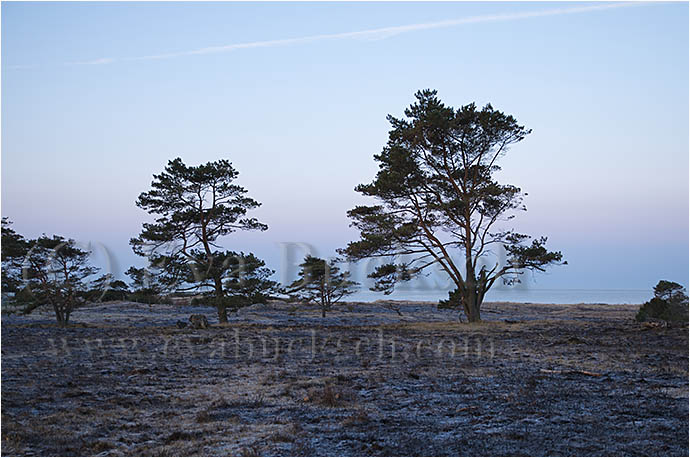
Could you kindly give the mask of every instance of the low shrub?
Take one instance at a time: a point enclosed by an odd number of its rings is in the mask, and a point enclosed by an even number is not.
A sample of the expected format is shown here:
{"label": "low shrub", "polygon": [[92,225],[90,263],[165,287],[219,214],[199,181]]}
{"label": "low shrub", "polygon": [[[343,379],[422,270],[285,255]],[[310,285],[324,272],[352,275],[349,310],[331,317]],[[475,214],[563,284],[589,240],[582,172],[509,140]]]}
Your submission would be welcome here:
{"label": "low shrub", "polygon": [[258,295],[245,296],[241,295],[231,295],[222,297],[210,296],[196,297],[191,301],[191,305],[199,305],[213,307],[217,308],[220,305],[231,311],[235,310],[258,303],[266,302],[268,296]]}
{"label": "low shrub", "polygon": [[127,298],[129,301],[134,302],[146,304],[165,304],[172,305],[172,300],[168,297],[159,295],[149,291],[144,290],[140,290],[129,294]]}
{"label": "low shrub", "polygon": [[640,308],[635,318],[640,322],[652,320],[662,320],[668,322],[688,322],[688,297],[683,287],[677,283],[665,281],[660,281],[654,289],[654,293],[655,297],[643,304]]}

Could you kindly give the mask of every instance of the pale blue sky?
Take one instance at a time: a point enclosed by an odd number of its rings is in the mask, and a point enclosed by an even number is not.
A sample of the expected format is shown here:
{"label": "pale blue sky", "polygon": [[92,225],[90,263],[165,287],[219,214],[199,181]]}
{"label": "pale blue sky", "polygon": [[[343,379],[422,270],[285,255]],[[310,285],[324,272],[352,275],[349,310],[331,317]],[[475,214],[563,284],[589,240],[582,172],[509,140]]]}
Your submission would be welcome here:
{"label": "pale blue sky", "polygon": [[[307,242],[326,257],[355,237],[344,213],[362,200],[353,190],[356,184],[371,181],[377,169],[372,157],[387,141],[387,113],[400,116],[419,88],[435,88],[448,105],[490,102],[534,131],[503,160],[503,178],[528,192],[527,211],[510,224],[522,232],[548,235],[552,247],[562,250],[570,265],[536,277],[535,288],[649,289],[661,278],[688,283],[688,3],[659,3],[596,9],[596,3],[40,3],[2,3],[2,214],[14,220],[16,229],[27,236],[56,233],[103,245],[114,255],[116,274],[142,261],[131,253],[128,242],[148,216],[133,203],[170,159],[180,155],[190,165],[226,157],[241,171],[239,180],[263,206],[254,215],[271,226],[268,232],[234,235],[225,243],[228,249],[253,251],[281,270],[281,242]],[[357,35],[346,33],[450,20],[455,23]],[[247,43],[251,46],[193,53],[204,48]]]}

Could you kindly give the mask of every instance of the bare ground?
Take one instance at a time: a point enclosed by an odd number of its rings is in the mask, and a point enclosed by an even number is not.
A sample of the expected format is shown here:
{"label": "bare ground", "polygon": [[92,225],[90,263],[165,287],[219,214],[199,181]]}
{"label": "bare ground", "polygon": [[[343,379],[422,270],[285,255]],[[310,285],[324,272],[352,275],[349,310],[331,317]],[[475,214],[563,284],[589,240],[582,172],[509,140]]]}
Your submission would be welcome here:
{"label": "bare ground", "polygon": [[72,316],[76,323],[65,330],[54,326],[50,314],[2,317],[2,455],[603,455],[688,455],[688,327],[647,328],[633,321],[637,305],[594,305],[486,304],[481,325],[459,324],[455,313],[437,310],[432,304],[398,303],[352,304],[322,320],[316,310],[279,303],[252,307],[233,317],[230,324],[203,330],[179,329],[174,324],[192,313],[205,313],[213,324],[216,320],[213,310],[204,307],[160,306],[114,303],[81,309]]}

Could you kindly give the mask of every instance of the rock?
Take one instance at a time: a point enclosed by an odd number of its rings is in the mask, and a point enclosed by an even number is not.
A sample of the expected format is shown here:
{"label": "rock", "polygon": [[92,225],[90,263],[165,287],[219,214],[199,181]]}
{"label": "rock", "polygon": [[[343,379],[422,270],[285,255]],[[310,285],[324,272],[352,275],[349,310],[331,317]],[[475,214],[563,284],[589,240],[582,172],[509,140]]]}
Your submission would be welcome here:
{"label": "rock", "polygon": [[178,320],[176,324],[178,328],[182,329],[186,327],[187,325],[187,323],[183,321],[179,320]]}
{"label": "rock", "polygon": [[666,320],[656,319],[651,318],[646,320],[642,323],[642,326],[648,329],[657,328],[665,328],[669,327],[669,323]]}
{"label": "rock", "polygon": [[191,326],[195,329],[205,329],[209,327],[209,324],[207,319],[205,315],[199,314],[194,314],[190,316],[189,320],[191,324]]}

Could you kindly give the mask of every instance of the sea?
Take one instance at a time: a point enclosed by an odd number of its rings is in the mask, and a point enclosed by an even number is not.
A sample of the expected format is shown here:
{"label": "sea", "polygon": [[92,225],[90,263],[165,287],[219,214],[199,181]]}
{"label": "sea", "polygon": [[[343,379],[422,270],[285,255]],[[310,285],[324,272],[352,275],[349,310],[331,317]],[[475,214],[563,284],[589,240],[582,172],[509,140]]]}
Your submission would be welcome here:
{"label": "sea", "polygon": [[[552,303],[557,304],[641,304],[649,300],[653,293],[649,290],[611,289],[544,289],[522,288],[502,288],[489,290],[484,301],[486,302]],[[411,289],[405,290],[398,290],[389,295],[364,289],[350,296],[345,300],[368,302],[383,300],[435,301],[448,298],[448,291],[432,289],[418,290]]]}

